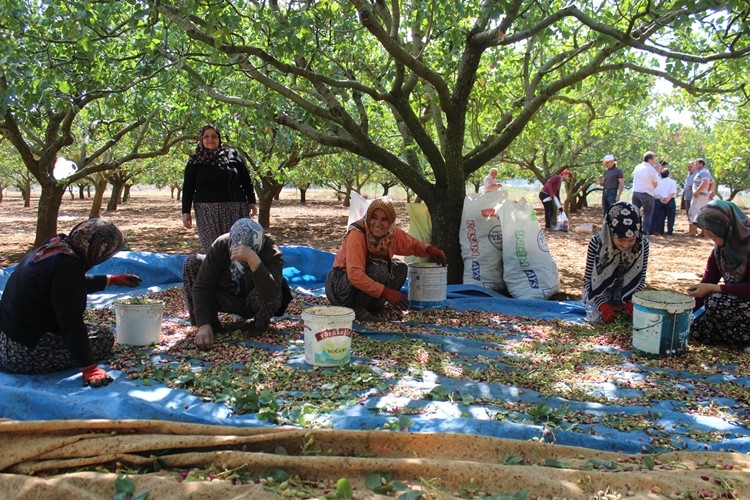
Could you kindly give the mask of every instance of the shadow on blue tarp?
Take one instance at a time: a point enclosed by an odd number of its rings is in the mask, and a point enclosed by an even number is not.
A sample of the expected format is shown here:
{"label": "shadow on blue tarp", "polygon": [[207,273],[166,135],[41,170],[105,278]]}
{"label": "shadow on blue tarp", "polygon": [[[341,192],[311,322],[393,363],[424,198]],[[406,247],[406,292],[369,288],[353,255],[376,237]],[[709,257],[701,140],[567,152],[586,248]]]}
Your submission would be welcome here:
{"label": "shadow on blue tarp", "polygon": [[[653,401],[647,406],[568,401],[560,398],[545,398],[535,391],[520,387],[440,376],[426,370],[388,379],[387,384],[401,388],[397,393],[384,395],[372,391],[363,393],[359,403],[320,416],[318,421],[335,429],[371,429],[392,426],[397,419],[384,408],[402,408],[409,415],[410,431],[457,432],[520,439],[549,437],[546,427],[532,418],[506,418],[508,410],[493,405],[493,401],[535,405],[544,404],[571,412],[579,411],[594,416],[648,416],[677,449],[750,451],[750,432],[734,418],[693,414],[683,411],[671,400]],[[81,376],[77,369],[43,375],[11,375],[0,372],[0,417],[20,420],[89,419],[153,419],[183,422],[246,426],[269,426],[253,414],[235,415],[223,404],[207,403],[183,390],[171,389],[153,381],[132,380],[117,370],[110,371],[116,382],[105,388],[94,389],[81,387]],[[493,331],[492,327],[429,327],[429,333],[407,334],[389,330],[389,323],[362,325],[355,323],[355,332],[372,340],[413,340],[436,344],[466,370],[484,370],[490,365],[513,371],[512,365],[503,363],[512,355],[467,333],[479,330]],[[93,269],[92,274],[135,273],[144,279],[140,289],[114,288],[90,297],[92,307],[103,307],[120,297],[147,293],[182,285],[182,265],[186,256],[133,252],[121,252],[107,262]],[[584,310],[581,303],[511,299],[477,286],[449,285],[446,308],[462,311],[473,310],[499,313],[509,316],[564,320],[574,323],[583,322]],[[554,441],[559,444],[630,453],[652,450],[653,436],[644,429],[619,430],[615,427],[579,422],[574,429],[561,424],[554,429]],[[333,262],[333,254],[302,246],[286,246],[284,275],[300,298],[324,296],[325,277]],[[627,380],[642,381],[657,371],[661,375],[670,370],[634,365],[629,354],[601,345],[602,352],[616,351],[623,356],[621,366],[612,366],[611,383],[601,383],[590,390],[612,401],[624,401],[642,395],[640,390],[628,388]],[[669,376],[673,380],[684,380],[683,388],[688,392],[697,381],[719,384],[728,383],[750,386],[750,378],[733,377],[730,369],[707,377],[676,371]],[[286,350],[289,365],[296,369],[311,369],[304,361],[304,347],[298,341],[279,346],[247,342],[268,350]],[[426,393],[437,387],[455,396],[445,400],[413,399],[397,394]],[[720,433],[726,437],[719,441],[703,442],[692,440],[690,432],[695,430],[707,433]],[[734,400],[717,400],[715,404],[725,407],[742,407]],[[0,291],[11,272],[10,268],[0,271]],[[506,332],[507,339],[524,340],[522,332]],[[356,358],[354,363],[368,363],[368,359]]]}

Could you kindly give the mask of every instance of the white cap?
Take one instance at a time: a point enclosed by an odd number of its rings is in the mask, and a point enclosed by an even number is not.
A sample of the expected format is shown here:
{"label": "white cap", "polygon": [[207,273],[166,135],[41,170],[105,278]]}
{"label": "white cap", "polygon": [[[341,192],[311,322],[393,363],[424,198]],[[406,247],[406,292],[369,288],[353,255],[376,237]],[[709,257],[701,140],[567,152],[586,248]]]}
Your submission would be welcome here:
{"label": "white cap", "polygon": [[615,161],[615,159],[614,155],[610,154],[608,154],[604,156],[603,161]]}

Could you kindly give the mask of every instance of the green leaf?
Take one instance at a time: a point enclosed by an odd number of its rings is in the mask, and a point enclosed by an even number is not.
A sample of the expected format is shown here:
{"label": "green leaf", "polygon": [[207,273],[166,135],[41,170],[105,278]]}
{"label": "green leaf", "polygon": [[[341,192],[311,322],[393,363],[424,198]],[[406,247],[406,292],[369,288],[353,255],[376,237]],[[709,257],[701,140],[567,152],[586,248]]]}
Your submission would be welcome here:
{"label": "green leaf", "polygon": [[562,469],[570,467],[566,463],[555,459],[547,459],[544,463],[543,465],[547,467],[558,468]]}
{"label": "green leaf", "polygon": [[277,485],[289,479],[289,474],[285,471],[281,469],[276,468],[268,471],[265,475],[266,478],[271,478]]}
{"label": "green leaf", "polygon": [[502,464],[507,465],[521,465],[525,462],[524,461],[523,457],[509,454],[510,453],[506,453],[503,458],[502,463]]}
{"label": "green leaf", "polygon": [[400,500],[418,500],[422,498],[424,494],[420,491],[409,491],[407,492],[402,494],[397,497]]}

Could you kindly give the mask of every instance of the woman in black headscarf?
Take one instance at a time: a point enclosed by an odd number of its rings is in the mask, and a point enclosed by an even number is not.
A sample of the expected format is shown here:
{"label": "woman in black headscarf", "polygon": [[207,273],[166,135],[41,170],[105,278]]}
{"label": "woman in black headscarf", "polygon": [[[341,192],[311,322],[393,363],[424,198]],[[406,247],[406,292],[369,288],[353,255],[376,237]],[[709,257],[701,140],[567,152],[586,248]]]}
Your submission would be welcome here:
{"label": "woman in black headscarf", "polygon": [[605,222],[599,233],[590,240],[587,255],[582,299],[587,308],[587,319],[591,322],[603,321],[608,324],[621,312],[625,312],[628,317],[632,317],[632,297],[634,293],[643,289],[645,285],[649,252],[649,240],[644,236],[639,208],[628,202],[618,202],[610,207],[605,217]]}
{"label": "woman in black headscarf", "polygon": [[[688,294],[696,298],[696,309],[705,306],[705,312],[694,318],[690,326],[690,338],[699,342],[725,344],[750,352],[750,221],[742,211],[733,203],[721,200],[711,200],[699,212],[694,223],[708,237],[716,244],[708,259],[701,282],[688,288]],[[718,284],[723,279],[724,284]]]}
{"label": "woman in black headscarf", "polygon": [[236,220],[257,214],[256,200],[251,177],[244,160],[237,151],[223,145],[219,131],[214,125],[208,124],[201,129],[199,142],[185,169],[182,196],[182,218],[184,227],[188,229],[192,228],[191,206],[195,213],[198,235],[205,253],[217,237],[228,232]]}
{"label": "woman in black headscarf", "polygon": [[86,325],[83,319],[88,293],[100,291],[110,285],[137,287],[141,280],[138,276],[130,274],[106,275],[87,275],[86,271],[109,258],[124,247],[124,236],[114,224],[101,219],[90,219],[76,225],[68,235],[59,234],[32,251],[18,264],[8,280],[0,302],[0,370],[13,373],[47,373],[79,366],[83,374],[83,384],[97,387],[108,384],[113,379],[94,362],[109,356],[114,342],[112,329]]}

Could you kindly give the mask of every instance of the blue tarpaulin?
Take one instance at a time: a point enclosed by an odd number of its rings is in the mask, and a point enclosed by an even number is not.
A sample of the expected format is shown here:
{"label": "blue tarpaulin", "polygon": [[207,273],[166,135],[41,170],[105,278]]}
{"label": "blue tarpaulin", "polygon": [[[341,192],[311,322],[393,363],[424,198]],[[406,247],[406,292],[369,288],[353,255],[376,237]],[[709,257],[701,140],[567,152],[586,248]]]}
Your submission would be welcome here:
{"label": "blue tarpaulin", "polygon": [[[750,377],[735,375],[735,366],[717,366],[702,373],[691,373],[653,363],[637,364],[629,351],[602,345],[597,348],[602,355],[612,355],[619,362],[607,365],[606,381],[594,384],[588,391],[595,396],[589,401],[547,397],[522,386],[477,381],[468,377],[439,375],[428,370],[403,374],[388,383],[409,389],[391,393],[365,391],[357,403],[318,417],[335,429],[370,429],[387,427],[396,418],[383,408],[409,408],[409,430],[470,433],[518,439],[544,438],[562,444],[629,453],[659,450],[659,443],[677,449],[750,451],[749,415],[746,402]],[[236,415],[222,403],[208,403],[184,390],[170,388],[153,381],[132,380],[117,370],[110,371],[116,382],[100,389],[81,387],[81,375],[75,370],[42,375],[16,375],[0,373],[0,417],[23,420],[76,419],[150,419],[243,426],[271,426],[254,414]],[[505,352],[502,347],[482,339],[482,335],[500,332],[489,320],[486,326],[435,326],[421,334],[401,333],[391,322],[353,326],[356,333],[371,340],[417,340],[439,346],[466,370],[485,370],[490,366],[510,371],[516,369],[508,361],[519,354]],[[477,286],[449,285],[446,310],[480,311],[480,314],[563,321],[574,327],[581,326],[585,315],[582,303],[511,299]],[[114,288],[90,297],[91,307],[106,307],[119,297],[149,293],[181,285],[182,265],[186,256],[122,251],[107,262],[91,270],[92,274],[135,273],[144,278],[141,289]],[[333,254],[302,246],[284,246],[285,275],[301,301],[324,296],[324,278],[333,261]],[[304,362],[304,348],[298,341],[280,345],[253,343],[270,351],[285,349],[289,365],[302,371],[312,368]],[[705,388],[731,383],[737,398],[706,398]],[[504,328],[502,333],[509,341],[532,344],[524,331]],[[670,390],[659,391],[644,404],[644,384],[658,388],[661,383]],[[533,415],[508,410],[501,402],[539,410]],[[439,387],[444,398],[409,397],[409,393],[429,393]],[[674,399],[672,390],[695,395],[695,404],[685,404],[685,398]],[[0,290],[4,285],[13,267],[0,271]],[[565,368],[578,371],[588,368],[584,359],[579,366]],[[368,363],[368,359],[353,358],[353,363]],[[717,411],[699,411],[713,404]],[[577,415],[576,422],[570,421],[570,415]],[[551,349],[556,339],[549,339]]]}

